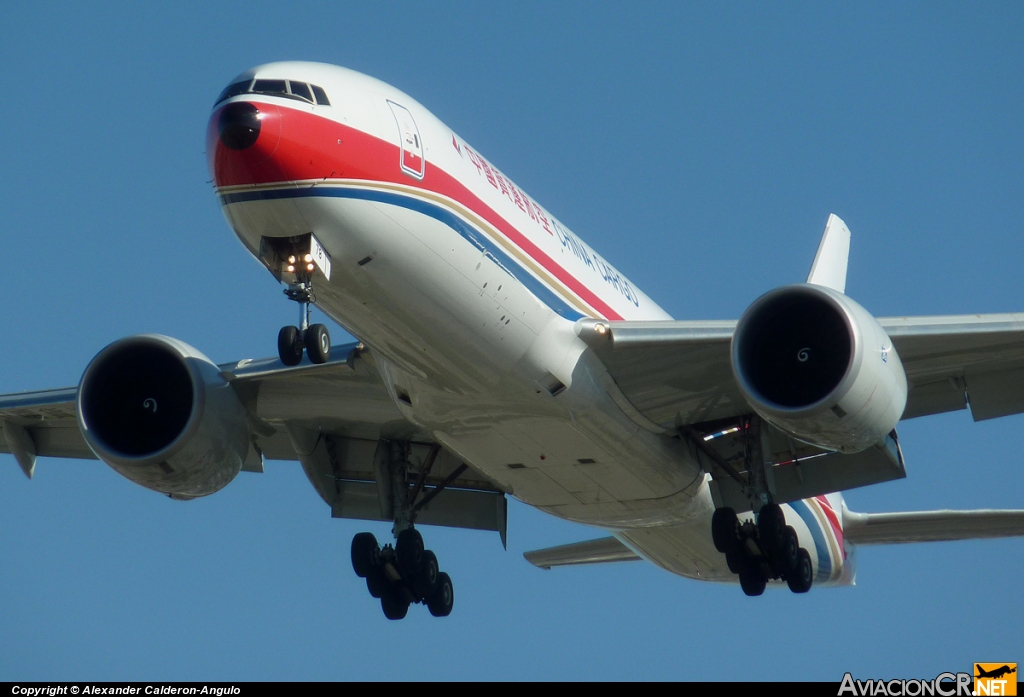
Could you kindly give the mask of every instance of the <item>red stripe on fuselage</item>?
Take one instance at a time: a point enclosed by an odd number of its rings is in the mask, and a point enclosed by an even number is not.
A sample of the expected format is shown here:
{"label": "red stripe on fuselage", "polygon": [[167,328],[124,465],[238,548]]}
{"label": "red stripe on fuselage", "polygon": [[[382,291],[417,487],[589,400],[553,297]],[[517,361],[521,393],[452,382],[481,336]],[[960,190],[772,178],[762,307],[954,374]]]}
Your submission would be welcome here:
{"label": "red stripe on fuselage", "polygon": [[829,522],[843,555],[844,560],[846,555],[843,530],[837,515],[833,509],[826,496],[820,495],[814,498],[819,504]]}
{"label": "red stripe on fuselage", "polygon": [[244,150],[231,150],[220,142],[217,125],[220,109],[212,113],[207,132],[207,151],[212,175],[217,186],[280,183],[299,180],[332,179],[359,179],[407,185],[445,196],[458,202],[495,227],[510,241],[606,319],[619,320],[623,317],[545,253],[524,234],[503,218],[458,180],[434,165],[428,164],[422,181],[403,174],[400,168],[400,150],[398,146],[348,126],[314,114],[278,105],[255,103],[262,115],[260,136],[254,145]]}

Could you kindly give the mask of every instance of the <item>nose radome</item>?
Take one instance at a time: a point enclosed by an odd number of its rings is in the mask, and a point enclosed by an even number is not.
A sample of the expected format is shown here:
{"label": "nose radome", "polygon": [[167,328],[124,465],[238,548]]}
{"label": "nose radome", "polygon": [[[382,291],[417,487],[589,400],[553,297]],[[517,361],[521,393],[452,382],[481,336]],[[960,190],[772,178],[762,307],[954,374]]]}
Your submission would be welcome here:
{"label": "nose radome", "polygon": [[227,105],[222,111],[218,121],[218,129],[221,142],[228,148],[234,150],[244,150],[255,144],[259,137],[261,128],[261,114],[254,104],[246,102],[235,102]]}

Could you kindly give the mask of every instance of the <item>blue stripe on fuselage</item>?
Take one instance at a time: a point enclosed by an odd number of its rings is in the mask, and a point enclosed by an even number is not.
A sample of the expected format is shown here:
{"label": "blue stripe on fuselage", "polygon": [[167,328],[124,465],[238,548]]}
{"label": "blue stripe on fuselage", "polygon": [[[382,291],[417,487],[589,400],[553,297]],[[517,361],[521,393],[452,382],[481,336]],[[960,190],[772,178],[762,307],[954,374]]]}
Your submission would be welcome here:
{"label": "blue stripe on fuselage", "polygon": [[805,501],[799,499],[788,504],[800,517],[809,529],[814,542],[818,559],[818,581],[828,580],[832,571],[832,566],[827,544],[819,522]]}
{"label": "blue stripe on fuselage", "polygon": [[397,193],[367,189],[330,186],[314,186],[316,187],[243,191],[219,195],[223,205],[258,200],[269,200],[308,197],[328,197],[366,200],[399,206],[428,216],[448,226],[490,258],[501,268],[525,287],[544,304],[561,316],[573,322],[585,316],[567,303],[488,237],[475,229],[449,210],[435,203]]}

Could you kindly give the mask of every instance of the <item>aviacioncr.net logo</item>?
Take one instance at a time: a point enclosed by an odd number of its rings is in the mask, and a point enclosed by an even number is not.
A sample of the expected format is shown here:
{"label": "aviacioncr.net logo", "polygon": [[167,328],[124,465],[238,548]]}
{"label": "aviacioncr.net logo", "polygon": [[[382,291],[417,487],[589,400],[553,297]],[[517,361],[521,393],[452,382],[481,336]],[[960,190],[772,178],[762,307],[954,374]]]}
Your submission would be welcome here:
{"label": "aviacioncr.net logo", "polygon": [[853,697],[970,697],[974,694],[972,690],[972,674],[943,672],[931,680],[917,679],[867,680],[855,680],[848,671],[843,677],[838,696],[849,695]]}

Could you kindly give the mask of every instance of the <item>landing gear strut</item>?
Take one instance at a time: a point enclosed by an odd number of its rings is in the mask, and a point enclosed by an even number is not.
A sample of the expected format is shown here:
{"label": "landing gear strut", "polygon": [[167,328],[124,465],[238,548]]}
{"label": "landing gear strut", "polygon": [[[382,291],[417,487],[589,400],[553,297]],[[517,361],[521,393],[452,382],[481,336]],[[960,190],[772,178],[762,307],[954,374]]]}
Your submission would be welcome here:
{"label": "landing gear strut", "polygon": [[315,298],[312,291],[312,282],[308,280],[294,282],[284,291],[288,298],[299,303],[300,309],[300,327],[286,326],[281,329],[278,336],[278,347],[279,357],[282,363],[289,366],[299,365],[304,349],[312,363],[319,364],[325,363],[330,355],[331,344],[328,330],[324,324],[310,324],[310,304]]}
{"label": "landing gear strut", "polygon": [[435,497],[465,469],[464,464],[422,496],[424,483],[441,449],[436,444],[421,466],[415,483],[410,490],[408,444],[392,441],[386,444],[389,455],[387,466],[378,473],[378,487],[386,486],[390,489],[391,516],[394,521],[395,544],[381,547],[372,533],[357,533],[352,542],[351,555],[354,572],[365,580],[371,596],[380,599],[383,612],[388,619],[397,620],[405,617],[412,603],[424,603],[434,617],[445,617],[451,613],[454,602],[454,592],[450,575],[440,571],[436,554],[424,548],[423,536],[413,527],[418,511]]}

